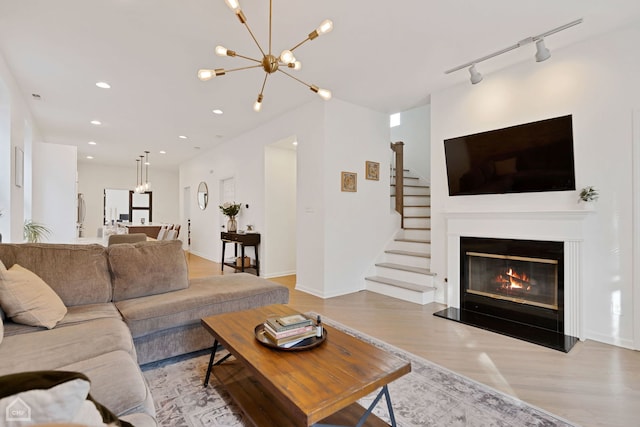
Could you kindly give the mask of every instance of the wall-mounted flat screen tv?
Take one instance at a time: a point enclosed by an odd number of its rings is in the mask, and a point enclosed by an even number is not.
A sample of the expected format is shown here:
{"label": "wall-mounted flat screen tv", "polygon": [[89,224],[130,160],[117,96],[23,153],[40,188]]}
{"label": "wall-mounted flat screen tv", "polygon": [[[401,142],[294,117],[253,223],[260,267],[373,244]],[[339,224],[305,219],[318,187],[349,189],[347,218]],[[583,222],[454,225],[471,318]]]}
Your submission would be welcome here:
{"label": "wall-mounted flat screen tv", "polygon": [[466,195],[514,193],[575,190],[575,181],[572,116],[569,115],[445,140],[444,144],[449,192],[449,196]]}

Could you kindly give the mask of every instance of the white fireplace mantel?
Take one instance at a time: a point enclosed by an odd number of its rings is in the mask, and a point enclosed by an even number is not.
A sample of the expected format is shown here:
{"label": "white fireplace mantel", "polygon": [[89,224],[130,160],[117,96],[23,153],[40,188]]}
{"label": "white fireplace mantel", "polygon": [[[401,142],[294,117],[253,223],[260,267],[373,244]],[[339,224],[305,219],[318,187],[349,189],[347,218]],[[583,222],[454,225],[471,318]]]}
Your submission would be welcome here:
{"label": "white fireplace mantel", "polygon": [[586,209],[564,211],[462,212],[444,212],[447,225],[448,284],[446,290],[446,301],[449,306],[459,308],[460,304],[460,237],[477,237],[553,241],[560,241],[564,243],[564,288],[565,334],[577,337],[584,341],[583,292],[584,267],[583,262],[583,246],[586,235],[585,230],[585,221],[593,211]]}

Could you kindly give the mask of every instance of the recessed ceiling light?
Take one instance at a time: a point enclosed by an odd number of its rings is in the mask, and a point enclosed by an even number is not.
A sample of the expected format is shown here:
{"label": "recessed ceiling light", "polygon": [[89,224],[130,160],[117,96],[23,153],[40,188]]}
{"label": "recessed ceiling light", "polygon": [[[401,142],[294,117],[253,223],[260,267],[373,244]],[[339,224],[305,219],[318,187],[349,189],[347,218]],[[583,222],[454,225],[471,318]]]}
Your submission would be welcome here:
{"label": "recessed ceiling light", "polygon": [[32,95],[33,99],[37,100],[41,100],[41,95],[36,93],[32,93]]}
{"label": "recessed ceiling light", "polygon": [[166,151],[162,150],[158,152],[161,154],[166,154]]}
{"label": "recessed ceiling light", "polygon": [[89,141],[88,144],[91,145],[96,145],[98,144],[94,141]]}
{"label": "recessed ceiling light", "polygon": [[296,146],[299,144],[297,143],[299,142],[295,141],[291,143],[293,144],[292,145]]}
{"label": "recessed ceiling light", "polygon": [[102,123],[100,121],[96,120],[92,120],[90,123],[94,125],[101,125]]}
{"label": "recessed ceiling light", "polygon": [[90,155],[86,156],[87,159],[94,159],[94,157]]}
{"label": "recessed ceiling light", "polygon": [[183,139],[188,139],[188,137],[184,135],[179,135],[178,138]]}
{"label": "recessed ceiling light", "polygon": [[111,85],[106,82],[101,82],[103,81],[95,83],[97,84],[95,85],[100,88],[107,89],[111,88]]}
{"label": "recessed ceiling light", "polygon": [[222,115],[223,113],[224,112],[220,109],[216,109],[212,110],[213,113],[217,115]]}

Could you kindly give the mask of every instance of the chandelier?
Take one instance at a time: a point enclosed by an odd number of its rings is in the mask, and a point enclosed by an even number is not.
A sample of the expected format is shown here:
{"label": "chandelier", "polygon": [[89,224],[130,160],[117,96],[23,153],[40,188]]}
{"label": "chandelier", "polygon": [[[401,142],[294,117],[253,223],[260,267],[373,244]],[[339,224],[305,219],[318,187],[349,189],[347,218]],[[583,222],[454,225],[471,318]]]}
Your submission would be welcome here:
{"label": "chandelier", "polygon": [[[140,159],[136,159],[137,164],[136,177],[136,185],[134,189],[134,193],[144,193],[151,190],[151,182],[149,181],[148,174],[149,165],[150,165],[148,156],[150,151],[144,151],[145,155],[139,155]],[[144,179],[143,178],[143,172],[145,172]]]}
{"label": "chandelier", "polygon": [[329,20],[324,21],[301,42],[289,49],[283,50],[277,58],[272,53],[271,32],[272,24],[272,0],[269,1],[269,46],[267,54],[260,45],[248,24],[246,17],[240,7],[238,0],[224,0],[229,8],[235,13],[239,20],[247,29],[256,44],[262,55],[261,60],[242,55],[232,50],[227,49],[222,46],[216,46],[215,53],[219,56],[239,57],[258,64],[255,65],[225,70],[224,68],[212,69],[202,69],[198,70],[198,78],[202,81],[207,81],[217,76],[221,76],[231,72],[254,68],[263,68],[265,75],[261,89],[253,108],[257,112],[261,111],[264,89],[269,75],[278,71],[306,86],[312,91],[316,93],[323,99],[328,100],[332,97],[330,90],[319,88],[318,86],[308,84],[284,70],[285,67],[296,71],[301,69],[301,63],[293,56],[293,51],[309,40],[313,40],[319,36],[330,32],[333,28],[333,23]]}

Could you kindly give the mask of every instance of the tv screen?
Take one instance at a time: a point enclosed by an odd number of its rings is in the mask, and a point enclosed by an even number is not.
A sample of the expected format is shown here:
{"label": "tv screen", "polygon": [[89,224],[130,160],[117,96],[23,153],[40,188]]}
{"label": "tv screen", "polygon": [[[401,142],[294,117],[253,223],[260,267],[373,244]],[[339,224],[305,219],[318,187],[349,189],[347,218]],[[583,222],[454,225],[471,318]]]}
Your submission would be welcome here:
{"label": "tv screen", "polygon": [[444,140],[444,144],[449,192],[449,196],[483,194],[492,194],[575,190],[574,153],[573,147],[572,116],[570,115]]}

